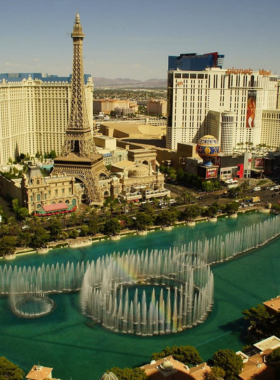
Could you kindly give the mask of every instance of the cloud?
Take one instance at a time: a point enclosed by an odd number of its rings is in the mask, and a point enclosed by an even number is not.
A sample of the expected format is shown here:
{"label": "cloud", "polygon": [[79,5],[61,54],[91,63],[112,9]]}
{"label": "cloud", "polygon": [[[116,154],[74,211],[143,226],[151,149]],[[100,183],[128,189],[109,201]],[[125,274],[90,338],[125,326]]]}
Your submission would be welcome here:
{"label": "cloud", "polygon": [[6,62],[5,65],[8,66],[21,66],[21,64],[16,63],[12,63]]}
{"label": "cloud", "polygon": [[34,58],[33,61],[38,62],[41,60],[37,58]]}

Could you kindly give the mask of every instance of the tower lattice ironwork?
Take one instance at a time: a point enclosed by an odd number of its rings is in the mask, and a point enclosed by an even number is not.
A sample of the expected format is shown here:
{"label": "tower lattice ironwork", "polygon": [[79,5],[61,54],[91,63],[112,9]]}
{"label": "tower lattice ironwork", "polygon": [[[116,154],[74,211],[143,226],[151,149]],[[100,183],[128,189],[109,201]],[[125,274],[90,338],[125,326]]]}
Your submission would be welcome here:
{"label": "tower lattice ironwork", "polygon": [[72,93],[70,115],[63,148],[60,156],[54,160],[54,166],[53,175],[58,174],[65,173],[82,181],[85,187],[85,194],[90,203],[100,204],[103,198],[98,185],[98,181],[100,173],[106,173],[106,169],[103,162],[103,156],[97,153],[92,134],[87,112],[84,85],[83,52],[83,43],[84,35],[80,21],[79,15],[77,14],[71,36],[73,40],[73,56]]}

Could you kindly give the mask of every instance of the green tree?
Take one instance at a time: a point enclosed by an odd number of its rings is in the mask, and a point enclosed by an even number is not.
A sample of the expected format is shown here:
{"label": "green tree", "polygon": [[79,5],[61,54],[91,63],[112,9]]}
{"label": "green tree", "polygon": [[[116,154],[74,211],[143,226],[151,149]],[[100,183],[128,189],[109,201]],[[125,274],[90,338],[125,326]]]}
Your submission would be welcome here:
{"label": "green tree", "polygon": [[175,209],[171,209],[173,210],[165,210],[163,211],[159,214],[158,215],[156,219],[156,223],[163,226],[170,226],[174,224],[178,217],[178,211]]}
{"label": "green tree", "polygon": [[23,207],[19,208],[19,209],[16,216],[17,216],[17,219],[21,221],[25,220],[29,215],[28,209],[24,207]]}
{"label": "green tree", "polygon": [[190,204],[190,201],[194,198],[192,194],[190,192],[186,191],[184,191],[182,195],[183,201],[184,199],[184,203],[185,205],[188,201]]}
{"label": "green tree", "polygon": [[73,226],[76,226],[77,222],[77,219],[78,217],[76,212],[73,212],[72,214],[71,212],[70,221]]}
{"label": "green tree", "polygon": [[177,171],[177,180],[179,181],[183,181],[185,177],[185,171],[181,168],[180,167]]}
{"label": "green tree", "polygon": [[10,217],[7,222],[8,223],[10,235],[16,235],[18,231],[19,226],[17,221],[16,218],[12,217]]}
{"label": "green tree", "polygon": [[19,211],[19,207],[20,208],[18,199],[13,199],[12,202],[13,211],[16,213]]}
{"label": "green tree", "polygon": [[147,214],[149,214],[154,220],[155,215],[155,211],[153,206],[149,203],[144,203],[142,204],[141,205],[141,210],[142,210]]}
{"label": "green tree", "polygon": [[172,355],[174,359],[180,361],[185,364],[189,365],[191,364],[196,365],[202,362],[202,359],[199,354],[195,347],[189,346],[174,346],[170,347],[166,347],[165,349],[158,353],[153,353],[152,356],[152,360],[156,360]]}
{"label": "green tree", "polygon": [[107,220],[104,225],[104,233],[108,235],[112,235],[110,234],[116,235],[120,232],[121,228],[121,226],[118,219],[117,218],[113,218],[108,220]]}
{"label": "green tree", "polygon": [[257,307],[253,307],[249,310],[245,310],[241,313],[244,315],[244,319],[249,321],[249,322],[251,326],[255,331],[258,330],[264,333],[265,333],[269,332],[273,330],[273,328],[277,322],[277,317],[269,314],[264,305],[257,305]]}
{"label": "green tree", "polygon": [[216,366],[212,367],[210,372],[206,372],[204,375],[204,380],[220,380],[224,379],[225,375],[225,372],[222,368],[218,367],[214,367]]}
{"label": "green tree", "polygon": [[140,368],[133,368],[135,369],[130,368],[126,368],[122,369],[117,367],[114,367],[110,369],[110,372],[112,372],[117,376],[118,380],[147,380],[148,378],[146,375],[144,370]]}
{"label": "green tree", "polygon": [[216,216],[218,211],[218,207],[217,206],[213,204],[206,208],[203,212],[203,216],[208,216],[206,217],[212,218]]}
{"label": "green tree", "polygon": [[214,190],[214,186],[212,181],[206,181],[202,182],[202,189],[207,192],[213,191]]}
{"label": "green tree", "polygon": [[52,159],[55,159],[57,156],[55,150],[51,150],[50,155],[49,153],[49,157]]}
{"label": "green tree", "polygon": [[79,236],[79,234],[78,230],[74,229],[69,232],[69,237],[75,239]]}
{"label": "green tree", "polygon": [[96,219],[90,219],[88,226],[89,228],[89,233],[93,235],[97,234],[99,232],[99,228],[98,223]]}
{"label": "green tree", "polygon": [[19,232],[16,238],[16,242],[17,246],[21,247],[25,247],[29,246],[29,245],[31,241],[31,236],[29,232]]}
{"label": "green tree", "polygon": [[238,376],[241,371],[243,367],[243,363],[242,358],[233,351],[234,350],[228,349],[223,349],[225,350],[220,350],[214,353],[213,358],[213,362],[214,366],[222,368],[225,372],[225,378],[228,380],[237,380]]}
{"label": "green tree", "polygon": [[4,357],[0,357],[0,380],[22,380],[24,377],[25,376],[23,370],[18,367],[18,366],[14,364]]}
{"label": "green tree", "polygon": [[237,212],[239,207],[239,203],[234,201],[234,202],[227,203],[225,206],[225,209],[224,209],[227,214],[233,214]]}
{"label": "green tree", "polygon": [[81,236],[87,236],[89,232],[89,226],[88,226],[84,224],[85,225],[83,225],[80,227],[81,231]]}
{"label": "green tree", "polygon": [[274,349],[270,355],[268,356],[267,356],[266,360],[269,362],[280,362],[280,347],[279,347],[275,349]]}
{"label": "green tree", "polygon": [[62,229],[62,228],[61,224],[59,220],[55,218],[51,218],[50,223],[49,232],[50,230],[50,236],[55,240],[61,235]]}
{"label": "green tree", "polygon": [[50,237],[46,230],[42,227],[37,227],[34,229],[34,233],[31,239],[31,241],[30,243],[31,247],[38,248],[45,246],[48,241],[49,241]]}
{"label": "green tree", "polygon": [[134,228],[141,231],[144,230],[146,230],[147,226],[149,226],[153,224],[153,219],[151,215],[146,213],[139,213],[136,215],[136,219],[134,222]]}
{"label": "green tree", "polygon": [[187,221],[192,221],[196,219],[197,217],[201,215],[201,208],[197,205],[194,205],[187,207],[183,213],[182,214],[182,218]]}
{"label": "green tree", "polygon": [[9,236],[5,236],[0,239],[0,255],[3,256],[14,253],[16,244],[16,240],[15,237]]}
{"label": "green tree", "polygon": [[66,231],[62,231],[61,235],[61,239],[64,240],[66,240],[69,236],[67,232]]}

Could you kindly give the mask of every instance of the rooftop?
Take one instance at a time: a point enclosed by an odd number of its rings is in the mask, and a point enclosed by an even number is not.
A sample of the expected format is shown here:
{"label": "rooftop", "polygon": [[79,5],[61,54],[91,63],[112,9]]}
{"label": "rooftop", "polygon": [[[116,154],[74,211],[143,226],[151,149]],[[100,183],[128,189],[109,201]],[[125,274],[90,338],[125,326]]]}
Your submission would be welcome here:
{"label": "rooftop", "polygon": [[48,212],[51,211],[55,211],[59,210],[68,209],[69,205],[68,205],[65,203],[58,203],[54,204],[48,205],[43,206],[44,211]]}
{"label": "rooftop", "polygon": [[[181,362],[175,360],[172,356],[168,356],[168,357],[154,361],[149,364],[140,367],[145,370],[146,375],[152,380],[170,379],[183,380],[204,380],[204,375],[206,371],[210,371],[210,367],[205,363],[199,365],[190,369],[190,368]],[[167,370],[164,369],[164,362],[168,362],[168,366]],[[169,365],[172,363],[173,367]]]}
{"label": "rooftop", "polygon": [[259,353],[249,358],[247,362],[245,363],[243,368],[240,374],[239,373],[239,378],[243,380],[250,380],[256,377],[257,375],[257,379],[261,380],[265,380],[274,379],[274,373],[273,368],[272,368],[265,363],[265,357],[271,353],[271,350],[266,350],[265,352],[261,353]]}
{"label": "rooftop", "polygon": [[39,365],[34,365],[28,374],[27,373],[26,379],[31,380],[41,380],[52,379],[52,375],[51,373],[53,369],[53,368],[44,367]]}
{"label": "rooftop", "polygon": [[280,312],[280,296],[277,296],[277,297],[267,301],[263,302],[263,305],[268,309],[275,312]]}
{"label": "rooftop", "polygon": [[253,345],[256,347],[261,351],[263,352],[268,349],[273,350],[279,347],[280,347],[280,339],[275,336],[271,336],[271,337],[265,339]]}

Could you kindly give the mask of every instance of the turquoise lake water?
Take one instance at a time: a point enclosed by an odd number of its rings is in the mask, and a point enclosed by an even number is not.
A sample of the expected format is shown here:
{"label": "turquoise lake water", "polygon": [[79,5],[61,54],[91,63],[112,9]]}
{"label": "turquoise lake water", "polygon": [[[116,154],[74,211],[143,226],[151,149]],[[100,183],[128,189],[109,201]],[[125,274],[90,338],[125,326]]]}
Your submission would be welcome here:
{"label": "turquoise lake water", "polygon": [[[10,309],[7,297],[0,297],[0,356],[5,356],[28,372],[32,365],[37,363],[54,368],[53,376],[64,380],[99,379],[103,372],[113,366],[130,367],[148,363],[152,352],[158,351],[169,345],[194,345],[204,359],[208,359],[217,349],[228,348],[238,351],[245,343],[240,336],[245,326],[242,317],[241,311],[280,294],[280,237],[264,246],[232,260],[212,267],[215,280],[215,301],[214,306],[205,323],[180,333],[154,337],[146,337],[117,334],[104,329],[97,324],[90,327],[88,319],[81,314],[78,293],[50,295],[56,304],[56,308],[50,315],[35,319],[25,319],[15,316]],[[270,217],[259,213],[253,213],[249,215],[242,215],[235,219],[223,219],[215,223],[202,223],[193,228],[187,227],[179,227],[167,232],[160,231],[151,233],[144,237],[133,236],[124,238],[119,241],[106,241],[81,249],[72,249],[54,250],[45,256],[33,255],[23,256],[8,264],[20,266],[27,265],[39,265],[51,263],[74,262],[91,260],[108,253],[119,251],[165,248],[181,245],[189,241],[222,235],[233,230],[240,230],[246,226],[263,221]],[[0,265],[5,265],[3,260]]]}

